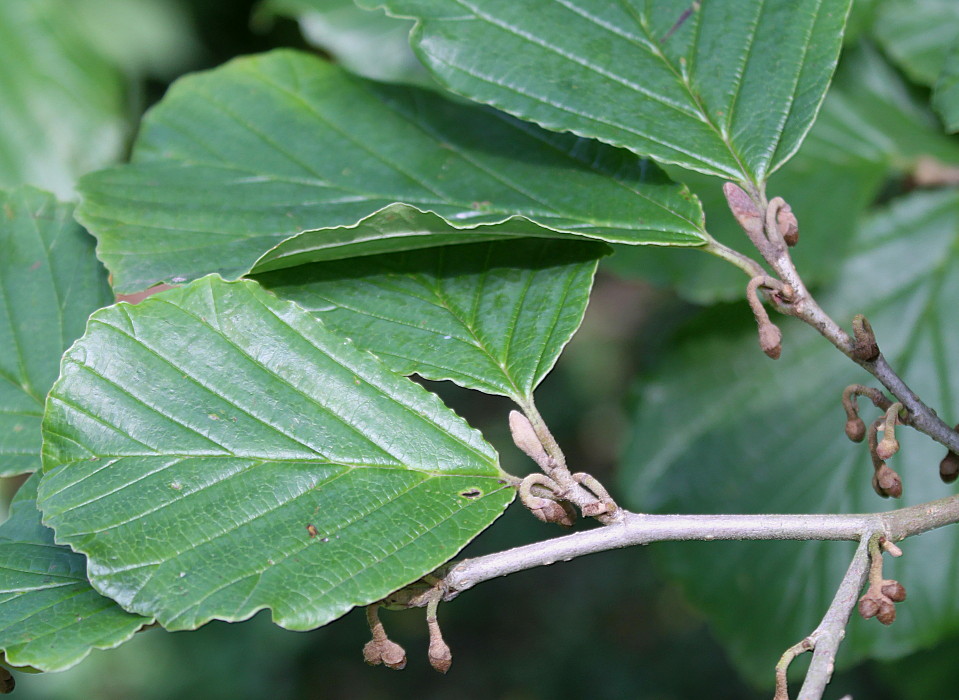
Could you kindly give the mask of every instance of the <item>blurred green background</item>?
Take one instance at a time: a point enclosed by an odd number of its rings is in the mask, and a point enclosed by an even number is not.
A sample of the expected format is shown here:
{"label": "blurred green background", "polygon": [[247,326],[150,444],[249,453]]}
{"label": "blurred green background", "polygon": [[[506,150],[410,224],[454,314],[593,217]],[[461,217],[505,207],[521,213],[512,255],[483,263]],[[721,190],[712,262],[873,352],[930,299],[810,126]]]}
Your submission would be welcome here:
{"label": "blurred green background", "polygon": [[[767,655],[765,683],[749,668],[742,676],[705,616],[691,605],[687,586],[674,583],[675,569],[663,565],[663,555],[697,557],[693,544],[671,543],[598,555],[489,582],[440,607],[440,619],[454,654],[454,667],[444,678],[426,665],[426,630],[421,610],[382,614],[390,636],[407,648],[410,665],[400,673],[364,666],[360,649],[369,636],[361,610],[313,633],[293,633],[274,627],[265,613],[243,624],[212,623],[190,634],[148,630],[117,650],[97,651],[70,672],[41,675],[17,674],[18,697],[147,700],[171,698],[495,698],[527,700],[585,697],[655,700],[708,697],[719,700],[770,697],[774,659],[797,638],[783,638]],[[70,199],[77,175],[125,159],[139,117],[178,75],[218,65],[232,57],[286,45],[320,53],[370,78],[431,84],[405,45],[409,24],[356,8],[350,0],[4,0],[0,11],[0,110],[0,187],[28,181]],[[770,194],[785,193],[799,215],[805,237],[796,255],[810,282],[825,289],[833,282],[856,230],[872,210],[924,187],[955,187],[959,142],[945,134],[928,107],[931,83],[959,31],[959,4],[952,0],[857,0],[846,51],[823,115],[800,154],[771,181]],[[635,418],[646,386],[691,338],[735,339],[753,332],[739,271],[692,251],[621,250],[602,268],[583,327],[537,395],[540,408],[574,466],[620,487],[628,506],[643,507],[629,488],[635,481],[616,466],[637,459]],[[936,645],[891,661],[871,661],[839,672],[826,697],[887,698],[949,698],[959,678],[953,659],[959,644],[946,630]],[[499,448],[507,472],[525,474],[531,467],[511,444],[506,425],[509,402],[443,384],[429,385]],[[558,532],[514,507],[463,554],[469,556],[555,536]],[[716,180],[674,172],[703,197],[711,234],[743,246],[723,204]],[[747,614],[739,620],[742,636],[760,627],[776,632],[777,621]],[[695,575],[731,597],[737,593],[703,566]],[[871,625],[869,635],[892,635],[897,630]],[[710,551],[721,557],[725,543],[711,543]],[[35,139],[35,128],[57,137]],[[742,443],[710,447],[735,451]]]}

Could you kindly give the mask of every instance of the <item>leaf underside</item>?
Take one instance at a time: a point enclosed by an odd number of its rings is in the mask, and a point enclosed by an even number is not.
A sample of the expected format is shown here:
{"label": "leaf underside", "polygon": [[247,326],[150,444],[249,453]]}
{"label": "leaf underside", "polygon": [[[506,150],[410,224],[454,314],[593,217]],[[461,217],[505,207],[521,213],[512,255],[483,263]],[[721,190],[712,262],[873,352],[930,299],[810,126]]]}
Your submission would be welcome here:
{"label": "leaf underside", "polygon": [[316,264],[259,276],[255,279],[282,297],[292,300],[324,321],[328,327],[376,354],[395,371],[435,380],[451,380],[464,387],[527,401],[582,321],[599,257],[608,252],[608,247],[599,243],[529,239],[453,246]]}
{"label": "leaf underside", "polygon": [[179,80],[145,119],[131,164],[84,177],[78,218],[98,239],[98,253],[112,273],[118,292],[137,291],[162,281],[183,282],[216,270],[227,277],[328,259],[503,237],[573,235],[640,244],[700,246],[704,240],[699,202],[651,163],[624,151],[567,135],[556,135],[489,109],[449,101],[431,91],[410,87],[382,85],[357,78],[315,57],[285,50],[235,60],[220,68]]}
{"label": "leaf underside", "polygon": [[706,0],[700,4],[689,0],[596,2],[581,0],[383,0],[390,12],[420,20],[411,38],[415,49],[440,82],[456,92],[557,131],[569,131],[630,149],[639,154],[717,176],[760,183],[794,153],[814,120],[838,57],[849,0]]}
{"label": "leaf underside", "polygon": [[95,588],[129,610],[155,616],[167,629],[193,629],[211,619],[240,620],[269,607],[277,624],[290,629],[311,629],[406,585],[444,563],[500,514],[512,497],[494,450],[435,397],[330,331],[298,306],[278,300],[252,282],[229,283],[209,276],[187,286],[159,294],[134,307],[122,303],[93,315],[86,334],[65,356],[61,376],[51,393],[44,422],[44,473],[38,503],[59,541],[89,556],[88,573]]}

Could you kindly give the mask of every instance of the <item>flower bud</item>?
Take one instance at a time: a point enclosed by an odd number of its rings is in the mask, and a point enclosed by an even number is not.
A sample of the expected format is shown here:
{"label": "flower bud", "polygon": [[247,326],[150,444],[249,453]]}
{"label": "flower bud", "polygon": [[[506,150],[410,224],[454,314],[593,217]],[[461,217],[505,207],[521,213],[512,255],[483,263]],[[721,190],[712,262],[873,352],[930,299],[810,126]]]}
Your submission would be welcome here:
{"label": "flower bud", "polygon": [[759,343],[761,348],[766,355],[773,359],[777,359],[781,356],[782,349],[781,345],[782,335],[780,329],[774,324],[770,322],[759,325]]}
{"label": "flower bud", "polygon": [[565,503],[560,503],[544,498],[535,498],[534,502],[531,498],[532,504],[529,511],[539,520],[546,523],[555,523],[567,527],[572,527],[576,518],[576,514],[572,507]]}
{"label": "flower bud", "polygon": [[881,463],[881,465],[874,474],[873,479],[873,487],[877,494],[883,497],[890,497],[899,498],[902,494],[902,483],[898,473],[889,467],[885,463]]}
{"label": "flower bud", "polygon": [[764,223],[762,213],[757,206],[745,191],[737,185],[731,182],[726,182],[722,188],[731,211],[740,225],[751,239],[763,236]]}
{"label": "flower bud", "polygon": [[452,662],[452,656],[450,648],[441,637],[436,637],[431,639],[428,650],[428,658],[431,665],[436,671],[445,674],[451,666]]}
{"label": "flower bud", "polygon": [[864,421],[857,416],[856,416],[849,419],[845,426],[845,431],[848,438],[852,441],[857,443],[862,442],[866,434],[866,427]]}
{"label": "flower bud", "polygon": [[895,621],[896,615],[895,604],[887,598],[882,598],[879,603],[878,611],[876,617],[883,625],[890,625]]}
{"label": "flower bud", "polygon": [[512,410],[509,415],[509,424],[514,444],[538,464],[541,464],[548,459],[545,450],[528,418],[518,411]]}
{"label": "flower bud", "polygon": [[890,458],[898,452],[900,448],[899,442],[892,436],[885,436],[878,444],[876,450],[876,455],[882,460],[886,460]]}
{"label": "flower bud", "polygon": [[941,480],[946,483],[950,483],[956,480],[959,475],[959,455],[950,451],[940,463],[939,470]]}
{"label": "flower bud", "polygon": [[791,247],[797,245],[799,238],[799,232],[798,221],[790,206],[784,202],[781,206],[777,213],[777,225],[787,245]]}
{"label": "flower bud", "polygon": [[366,663],[372,665],[378,665],[382,664],[393,670],[402,670],[406,665],[407,661],[405,651],[400,645],[395,643],[388,639],[384,640],[378,640],[374,639],[367,643],[363,649],[363,655]]}
{"label": "flower bud", "polygon": [[858,606],[859,615],[864,619],[869,619],[877,615],[880,609],[880,605],[878,600],[867,592],[859,601]]}
{"label": "flower bud", "polygon": [[884,580],[881,588],[883,595],[884,595],[894,602],[903,602],[906,598],[906,592],[904,586],[896,580]]}

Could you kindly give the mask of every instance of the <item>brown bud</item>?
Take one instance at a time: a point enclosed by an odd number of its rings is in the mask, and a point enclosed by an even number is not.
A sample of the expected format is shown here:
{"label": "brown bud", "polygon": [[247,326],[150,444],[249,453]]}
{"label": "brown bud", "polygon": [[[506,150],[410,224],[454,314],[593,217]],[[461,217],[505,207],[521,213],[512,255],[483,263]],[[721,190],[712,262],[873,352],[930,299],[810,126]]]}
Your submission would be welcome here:
{"label": "brown bud", "polygon": [[8,694],[14,691],[15,685],[15,680],[10,671],[0,665],[0,694]]}
{"label": "brown bud", "polygon": [[595,517],[607,513],[608,509],[606,503],[597,500],[582,506],[582,512],[585,517]]}
{"label": "brown bud", "polygon": [[845,431],[848,438],[852,441],[857,443],[862,442],[866,434],[866,427],[863,420],[857,416],[856,416],[849,419],[845,426]]}
{"label": "brown bud", "polygon": [[762,212],[744,190],[732,182],[726,182],[722,188],[731,211],[738,222],[751,239],[763,236],[764,223]]}
{"label": "brown bud", "polygon": [[887,597],[894,602],[903,602],[906,598],[906,591],[903,585],[895,580],[884,580],[881,587],[882,593]]}
{"label": "brown bud", "polygon": [[452,662],[452,656],[450,648],[441,637],[435,637],[431,639],[428,650],[428,658],[431,665],[436,671],[445,674],[451,666]]}
{"label": "brown bud", "polygon": [[853,321],[854,341],[852,351],[854,358],[860,361],[869,362],[876,360],[880,356],[880,351],[873,331],[868,321],[863,315],[859,314],[854,317]]}
{"label": "brown bud", "polygon": [[940,463],[939,470],[941,480],[946,483],[950,483],[956,480],[959,475],[959,455],[950,451],[947,454]]}
{"label": "brown bud", "polygon": [[889,467],[885,463],[881,463],[879,467],[875,471],[872,482],[873,487],[877,494],[883,497],[890,497],[899,498],[902,494],[902,483],[898,473]]}
{"label": "brown bud", "polygon": [[367,664],[374,665],[378,665],[382,664],[393,670],[402,670],[406,665],[407,661],[405,651],[401,646],[388,639],[379,641],[374,639],[369,642],[364,646],[363,653],[364,659]]}
{"label": "brown bud", "polygon": [[509,415],[509,425],[513,440],[517,447],[540,465],[547,459],[545,450],[528,418],[518,411],[512,410]]}
{"label": "brown bud", "polygon": [[898,452],[900,448],[899,442],[893,436],[885,436],[878,444],[876,448],[876,455],[882,460],[886,460],[890,458]]}
{"label": "brown bud", "polygon": [[766,355],[773,359],[779,359],[782,349],[781,345],[782,335],[780,329],[774,324],[770,322],[759,325],[759,343],[761,348]]}
{"label": "brown bud", "polygon": [[868,592],[859,600],[858,609],[860,616],[864,619],[869,619],[876,616],[880,609],[879,601]]}
{"label": "brown bud", "polygon": [[574,509],[566,503],[560,503],[544,498],[536,498],[530,509],[533,515],[542,522],[559,524],[565,527],[572,527],[576,518],[576,514]]}
{"label": "brown bud", "polygon": [[787,245],[791,247],[797,245],[799,238],[799,232],[798,221],[790,206],[784,202],[781,206],[777,213],[777,225]]}
{"label": "brown bud", "polygon": [[895,621],[896,615],[895,604],[890,600],[884,597],[880,599],[878,611],[876,617],[883,625],[890,625]]}

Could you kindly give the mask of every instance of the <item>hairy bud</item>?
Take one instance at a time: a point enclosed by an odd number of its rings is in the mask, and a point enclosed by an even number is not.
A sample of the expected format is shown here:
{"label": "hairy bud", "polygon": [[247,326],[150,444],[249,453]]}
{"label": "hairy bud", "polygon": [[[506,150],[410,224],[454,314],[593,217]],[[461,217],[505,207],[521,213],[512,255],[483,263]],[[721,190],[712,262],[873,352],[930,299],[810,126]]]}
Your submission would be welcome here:
{"label": "hairy bud", "polygon": [[567,527],[572,527],[576,519],[576,514],[574,509],[567,503],[561,503],[544,498],[536,498],[531,500],[530,512],[539,520],[546,523],[555,523]]}
{"label": "hairy bud", "polygon": [[774,324],[770,322],[759,325],[759,343],[761,348],[766,355],[773,359],[777,359],[781,356],[782,348],[781,343],[782,337],[781,330]]}
{"label": "hairy bud", "polygon": [[896,615],[895,604],[887,598],[881,598],[879,604],[878,610],[876,617],[883,625],[890,625],[895,621]]}
{"label": "hairy bud", "polygon": [[398,644],[388,639],[382,640],[373,639],[363,647],[363,655],[366,663],[372,665],[378,665],[382,664],[393,670],[401,670],[405,667],[407,662],[405,650]]}
{"label": "hairy bud", "polygon": [[903,602],[906,598],[906,590],[902,584],[895,580],[884,580],[882,584],[881,590],[884,595],[894,602]]}
{"label": "hairy bud", "polygon": [[858,609],[860,616],[864,619],[870,619],[878,614],[880,607],[880,601],[868,593],[859,600]]}
{"label": "hairy bud", "polygon": [[512,410],[509,415],[509,424],[514,444],[538,464],[544,463],[548,458],[544,448],[528,418],[518,411]]}
{"label": "hairy bud", "polygon": [[728,182],[723,185],[723,190],[730,209],[737,221],[751,239],[756,240],[763,236],[764,223],[762,212],[744,190],[734,183]]}
{"label": "hairy bud", "polygon": [[857,416],[850,418],[846,423],[845,428],[845,432],[849,440],[857,443],[862,442],[866,434],[866,427],[864,421]]}
{"label": "hairy bud", "polygon": [[885,436],[878,444],[876,448],[876,455],[882,460],[886,460],[890,458],[898,452],[900,448],[899,442],[892,436]]}
{"label": "hairy bud", "polygon": [[875,361],[880,356],[880,351],[873,331],[868,321],[863,315],[859,314],[854,317],[853,322],[853,327],[854,341],[852,351],[854,358],[860,361],[867,362]]}
{"label": "hairy bud", "polygon": [[883,497],[892,497],[897,498],[901,497],[903,489],[901,479],[897,472],[883,462],[876,470],[873,477],[873,487],[877,494]]}
{"label": "hairy bud", "polygon": [[787,245],[791,247],[797,245],[799,238],[799,233],[798,220],[788,204],[784,201],[777,213],[776,219],[778,227]]}
{"label": "hairy bud", "polygon": [[947,454],[940,463],[939,470],[941,480],[946,483],[950,483],[956,480],[959,475],[959,455],[950,451]]}
{"label": "hairy bud", "polygon": [[437,671],[444,674],[450,669],[452,662],[452,656],[450,648],[440,636],[430,640],[428,651],[428,658],[431,666]]}

